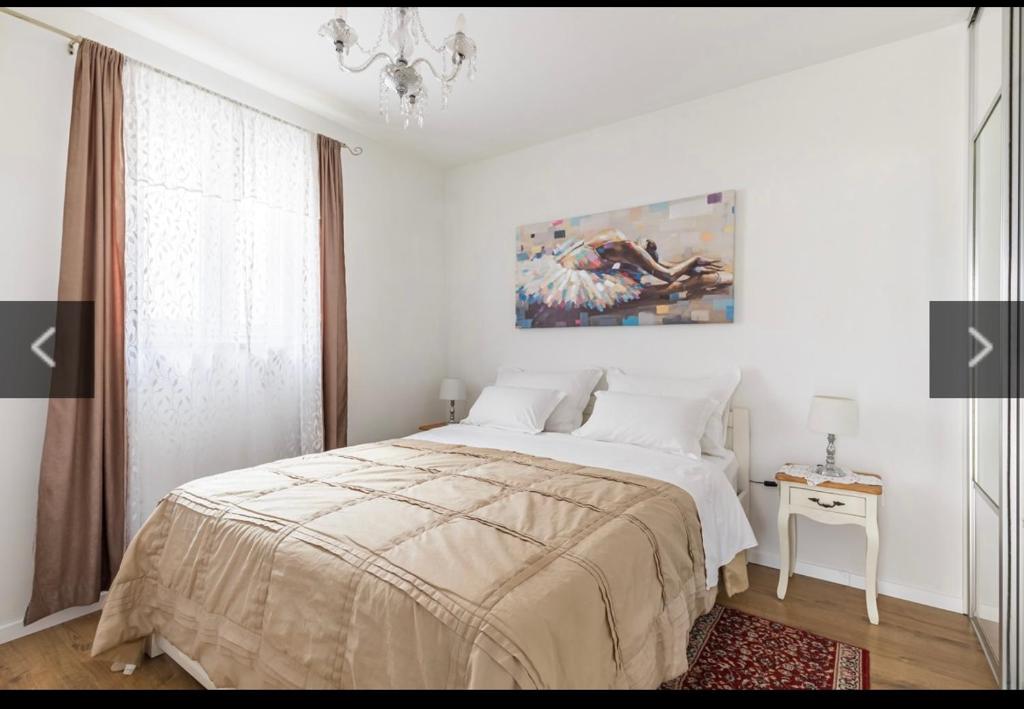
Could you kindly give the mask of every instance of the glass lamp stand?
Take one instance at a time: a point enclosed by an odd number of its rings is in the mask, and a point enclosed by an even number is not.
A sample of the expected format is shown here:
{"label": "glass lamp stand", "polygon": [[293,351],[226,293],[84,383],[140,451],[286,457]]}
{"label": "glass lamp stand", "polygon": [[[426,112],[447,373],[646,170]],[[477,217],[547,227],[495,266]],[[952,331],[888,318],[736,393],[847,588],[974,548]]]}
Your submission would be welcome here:
{"label": "glass lamp stand", "polygon": [[826,460],[824,464],[818,464],[815,469],[816,473],[827,477],[842,478],[846,476],[845,472],[842,468],[835,466],[835,458],[836,448],[835,443],[836,435],[831,433],[827,435]]}

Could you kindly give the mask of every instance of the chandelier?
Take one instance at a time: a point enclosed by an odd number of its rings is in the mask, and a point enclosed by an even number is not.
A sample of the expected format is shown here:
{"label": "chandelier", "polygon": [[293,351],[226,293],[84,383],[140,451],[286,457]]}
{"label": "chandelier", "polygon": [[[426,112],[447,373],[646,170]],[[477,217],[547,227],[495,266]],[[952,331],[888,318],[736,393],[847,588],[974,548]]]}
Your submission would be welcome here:
{"label": "chandelier", "polygon": [[[319,34],[332,39],[340,70],[354,74],[367,70],[380,59],[384,61],[379,77],[379,111],[387,123],[390,119],[391,92],[397,95],[403,127],[407,128],[411,119],[422,127],[424,107],[428,94],[421,69],[426,68],[440,84],[442,110],[446,107],[452,84],[466,64],[469,80],[476,73],[476,45],[465,33],[466,18],[461,14],[457,18],[455,32],[444,39],[440,45],[433,44],[425,33],[417,8],[411,7],[386,8],[376,41],[369,49],[360,43],[356,32],[347,21],[347,8],[338,7],[335,17],[320,27]],[[436,68],[429,58],[413,56],[421,42],[440,57],[440,68]],[[348,56],[353,48],[365,55],[361,63],[348,64]],[[391,46],[385,50],[385,41]]]}

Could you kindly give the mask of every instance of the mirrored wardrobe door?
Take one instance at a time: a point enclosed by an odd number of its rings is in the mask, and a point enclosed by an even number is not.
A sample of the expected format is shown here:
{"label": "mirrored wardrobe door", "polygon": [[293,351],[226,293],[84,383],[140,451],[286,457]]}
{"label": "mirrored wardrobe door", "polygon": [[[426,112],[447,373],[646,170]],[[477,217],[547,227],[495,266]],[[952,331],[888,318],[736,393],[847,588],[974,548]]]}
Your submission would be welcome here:
{"label": "mirrored wardrobe door", "polygon": [[[1000,575],[1001,483],[1004,464],[1004,399],[976,398],[973,402],[972,488],[973,564],[971,615],[996,673],[1000,663]],[[973,142],[973,262],[974,298],[979,301],[1005,300],[1005,257],[1001,217],[1002,211],[1002,133],[1003,127],[1001,103],[998,99],[990,108]]]}
{"label": "mirrored wardrobe door", "polygon": [[[1002,683],[1005,688],[1019,689],[1024,685],[1021,644],[1024,628],[1021,617],[1024,583],[1020,560],[1021,538],[1024,527],[1024,516],[1021,512],[1021,459],[1020,428],[1022,405],[1019,393],[1024,382],[1024,365],[1018,349],[1018,358],[1011,358],[1011,381],[1015,383],[1017,398],[1011,400],[1008,409],[1008,473],[1003,482],[1002,568],[1004,608],[1001,617],[1004,654],[1002,661]],[[1010,300],[1020,303],[1024,298],[1024,257],[1021,252],[1024,214],[1024,182],[1022,178],[1022,162],[1024,158],[1024,121],[1022,117],[1022,99],[1024,67],[1024,21],[1021,7],[1003,8],[1003,58],[1004,70],[1002,94],[1006,99],[1008,170],[1006,183],[1008,196],[1007,205],[1008,240],[1010,255]],[[1019,312],[1010,325],[1018,348],[1024,340],[1024,317]]]}
{"label": "mirrored wardrobe door", "polygon": [[[1006,189],[1007,159],[1005,123],[1005,103],[1002,99],[1003,70],[1003,11],[997,8],[978,8],[970,25],[970,173],[971,231],[970,235],[971,295],[975,301],[1008,300],[1010,263],[1006,224]],[[1003,549],[1002,538],[1003,500],[1002,489],[1007,467],[1007,443],[1008,399],[972,398],[969,405],[970,476],[968,490],[969,614],[997,679],[1001,679],[1003,659]]]}

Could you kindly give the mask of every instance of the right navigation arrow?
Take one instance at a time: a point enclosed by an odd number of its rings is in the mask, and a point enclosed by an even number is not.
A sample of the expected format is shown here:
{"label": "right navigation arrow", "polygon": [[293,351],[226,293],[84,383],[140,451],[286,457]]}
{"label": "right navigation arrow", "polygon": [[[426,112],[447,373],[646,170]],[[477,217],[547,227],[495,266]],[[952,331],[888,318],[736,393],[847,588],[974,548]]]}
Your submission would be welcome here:
{"label": "right navigation arrow", "polygon": [[973,327],[968,327],[968,333],[982,346],[982,350],[976,354],[968,363],[969,368],[973,368],[978,364],[992,351],[993,347],[992,343],[982,335]]}

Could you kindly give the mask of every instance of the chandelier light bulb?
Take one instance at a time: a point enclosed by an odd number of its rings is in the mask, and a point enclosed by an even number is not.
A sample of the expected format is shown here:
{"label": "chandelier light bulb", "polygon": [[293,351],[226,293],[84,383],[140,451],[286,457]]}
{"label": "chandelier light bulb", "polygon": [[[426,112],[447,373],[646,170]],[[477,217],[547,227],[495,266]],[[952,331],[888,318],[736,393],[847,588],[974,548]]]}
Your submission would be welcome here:
{"label": "chandelier light bulb", "polygon": [[457,17],[455,26],[456,32],[465,32],[466,24],[466,19],[464,13],[460,13]]}

